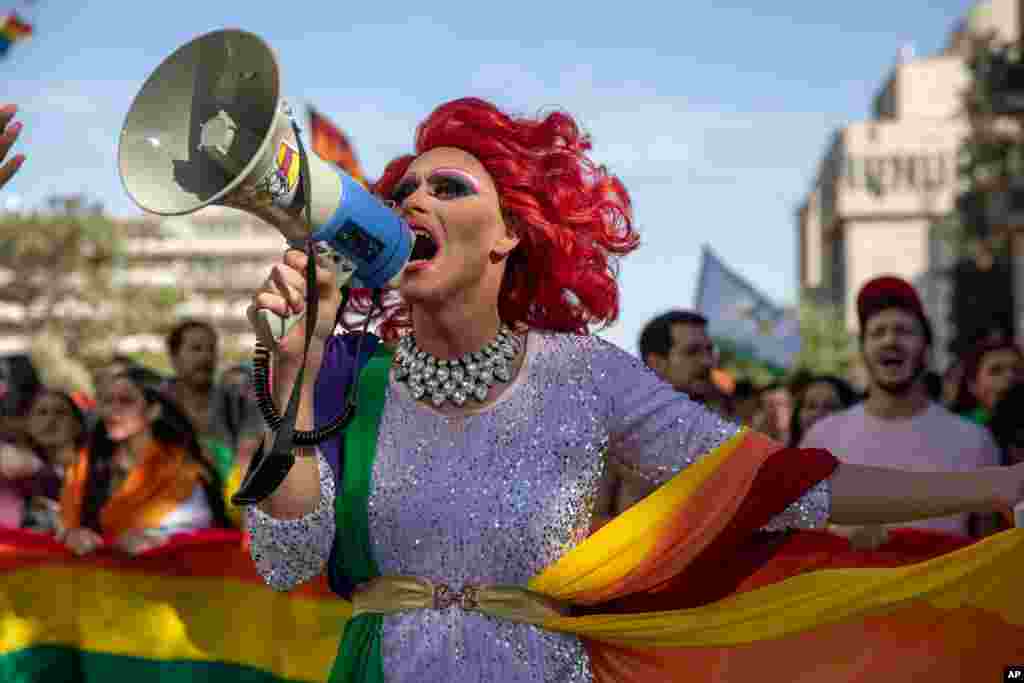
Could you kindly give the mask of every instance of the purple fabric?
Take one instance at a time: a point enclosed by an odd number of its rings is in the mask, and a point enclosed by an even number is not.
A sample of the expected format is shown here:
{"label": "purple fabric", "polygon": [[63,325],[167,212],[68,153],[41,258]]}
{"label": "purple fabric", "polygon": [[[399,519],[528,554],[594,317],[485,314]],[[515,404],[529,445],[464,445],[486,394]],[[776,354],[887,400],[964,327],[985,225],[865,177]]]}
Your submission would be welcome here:
{"label": "purple fabric", "polygon": [[36,475],[16,480],[4,480],[5,485],[9,487],[24,498],[37,497],[43,497],[55,500],[60,499],[61,479],[54,469],[47,464]]}
{"label": "purple fabric", "polygon": [[[345,407],[349,388],[353,378],[357,343],[360,335],[354,334],[344,334],[331,336],[327,342],[323,359],[314,390],[314,414],[317,427],[324,426],[334,419]],[[320,449],[331,468],[336,483],[340,480],[341,450],[344,432],[320,445]],[[364,361],[375,351],[379,338],[369,334],[360,353]]]}
{"label": "purple fabric", "polygon": [[6,527],[17,528],[22,524],[25,502],[28,498],[39,497],[48,498],[52,500],[60,500],[61,478],[51,466],[47,465],[33,476],[12,480],[0,477],[0,526]]}

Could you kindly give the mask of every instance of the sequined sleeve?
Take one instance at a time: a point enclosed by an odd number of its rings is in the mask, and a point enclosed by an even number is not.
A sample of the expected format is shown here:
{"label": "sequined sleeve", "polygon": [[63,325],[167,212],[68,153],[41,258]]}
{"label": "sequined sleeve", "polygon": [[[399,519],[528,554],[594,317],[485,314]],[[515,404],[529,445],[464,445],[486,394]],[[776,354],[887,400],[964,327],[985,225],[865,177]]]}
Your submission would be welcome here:
{"label": "sequined sleeve", "polygon": [[782,512],[777,515],[763,528],[768,531],[782,531],[788,529],[814,529],[823,528],[827,525],[829,516],[831,512],[831,478],[826,478],[811,488],[802,496],[792,503]]}
{"label": "sequined sleeve", "polygon": [[335,523],[334,508],[335,488],[332,470],[323,455],[317,453],[321,493],[319,502],[315,510],[301,518],[292,520],[282,520],[274,518],[255,507],[247,508],[246,521],[251,537],[250,551],[257,570],[269,586],[279,591],[286,591],[319,575],[325,568],[335,536]]}
{"label": "sequined sleeve", "polygon": [[596,339],[592,357],[594,380],[602,395],[609,438],[609,457],[614,458],[655,485],[663,483],[739,432],[738,426],[697,404],[662,380],[639,360],[604,340]]}
{"label": "sequined sleeve", "polygon": [[[596,338],[592,358],[594,377],[599,391],[604,393],[609,433],[609,455],[651,483],[651,489],[665,482],[739,432],[739,426],[698,404],[662,380],[639,360],[605,341]],[[824,480],[809,490],[764,527],[769,531],[790,528],[820,528],[826,524],[830,510],[831,492],[829,480]]]}

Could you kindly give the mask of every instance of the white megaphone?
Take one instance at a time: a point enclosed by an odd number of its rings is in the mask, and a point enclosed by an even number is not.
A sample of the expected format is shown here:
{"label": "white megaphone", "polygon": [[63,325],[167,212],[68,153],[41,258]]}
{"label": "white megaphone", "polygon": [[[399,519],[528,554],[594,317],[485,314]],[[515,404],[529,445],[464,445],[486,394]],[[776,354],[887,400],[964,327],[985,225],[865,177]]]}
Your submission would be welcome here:
{"label": "white megaphone", "polygon": [[[347,174],[313,155],[307,155],[308,178],[301,177],[300,144],[287,104],[281,100],[278,62],[270,47],[256,35],[238,30],[220,30],[200,36],[175,51],[156,68],[135,97],[121,131],[118,158],[121,180],[129,196],[142,210],[159,215],[187,215],[213,203],[243,210],[277,227],[292,245],[304,245],[309,238],[333,253],[340,287],[352,278],[354,284],[375,289],[397,285],[411,252],[414,236],[407,223]],[[264,310],[263,322],[274,339],[279,339],[300,317],[292,315],[286,321]]]}

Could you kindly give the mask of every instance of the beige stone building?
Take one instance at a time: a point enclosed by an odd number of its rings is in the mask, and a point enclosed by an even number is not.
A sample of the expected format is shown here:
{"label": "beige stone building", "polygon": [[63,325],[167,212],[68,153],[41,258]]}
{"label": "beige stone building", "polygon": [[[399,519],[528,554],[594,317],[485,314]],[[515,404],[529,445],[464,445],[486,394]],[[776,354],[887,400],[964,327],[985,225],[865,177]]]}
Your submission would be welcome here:
{"label": "beige stone building", "polygon": [[[279,261],[286,247],[285,240],[278,231],[265,223],[240,211],[219,207],[209,207],[190,215],[164,218],[148,216],[120,222],[125,244],[123,261],[115,271],[115,283],[126,288],[173,288],[184,301],[175,311],[179,316],[203,319],[213,324],[220,331],[222,350],[234,354],[251,352],[255,339],[245,315],[253,293],[265,279],[273,263]],[[27,351],[30,341],[24,332],[24,317],[32,313],[5,303],[0,296],[0,354]],[[152,333],[122,337],[116,350],[125,353],[148,352],[162,354],[166,348],[162,329]],[[77,309],[71,302],[60,311],[62,316],[103,316],[103,311]]]}
{"label": "beige stone building", "polygon": [[[271,266],[281,258],[287,244],[279,232],[262,221],[242,212],[222,207],[209,207],[194,214],[141,221],[126,242],[126,264],[117,277],[124,286],[172,286],[178,288],[185,300],[177,309],[178,316],[197,318],[211,322],[221,334],[221,347],[227,351],[250,351],[256,340],[245,314],[253,293],[268,275]],[[123,340],[121,350],[125,352],[147,351],[159,352],[164,350],[164,338],[159,335],[141,335]]]}
{"label": "beige stone building", "polygon": [[[1021,0],[992,0],[977,4],[951,33],[947,47],[938,54],[917,58],[902,54],[878,90],[871,119],[852,123],[836,131],[820,163],[814,185],[798,212],[799,273],[801,290],[843,309],[849,329],[856,330],[855,297],[863,283],[879,274],[897,274],[916,284],[936,329],[935,362],[940,369],[950,361],[946,349],[954,333],[950,321],[951,285],[950,270],[955,260],[952,247],[941,235],[940,221],[952,211],[960,190],[957,170],[960,147],[969,130],[962,103],[964,90],[971,82],[965,60],[964,38],[967,33],[995,30],[1007,41],[1020,38]],[[1018,289],[1024,286],[1024,242],[1018,241],[1015,256],[1019,263]],[[1024,302],[1024,289],[1016,300]],[[1024,316],[1017,315],[1019,326]]]}

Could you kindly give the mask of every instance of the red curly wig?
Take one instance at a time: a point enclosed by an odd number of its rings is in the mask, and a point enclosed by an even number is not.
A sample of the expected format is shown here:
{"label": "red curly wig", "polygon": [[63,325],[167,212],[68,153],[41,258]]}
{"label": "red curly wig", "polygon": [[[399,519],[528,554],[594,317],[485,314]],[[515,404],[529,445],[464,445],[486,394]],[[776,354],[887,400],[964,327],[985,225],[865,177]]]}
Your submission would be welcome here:
{"label": "red curly wig", "polygon": [[[499,316],[508,324],[524,323],[531,328],[587,334],[590,326],[614,323],[619,313],[618,258],[637,248],[640,237],[633,227],[630,197],[621,182],[587,157],[592,143],[570,115],[557,111],[538,118],[513,117],[478,98],[464,98],[441,105],[416,129],[415,155],[405,155],[390,162],[373,188],[374,194],[387,199],[416,156],[440,147],[458,148],[474,156],[493,178],[505,218],[521,240],[508,259],[499,297]],[[393,340],[411,325],[408,306],[394,295],[387,300],[378,332],[384,339]],[[351,311],[364,314],[369,310],[369,292],[353,292]]]}

